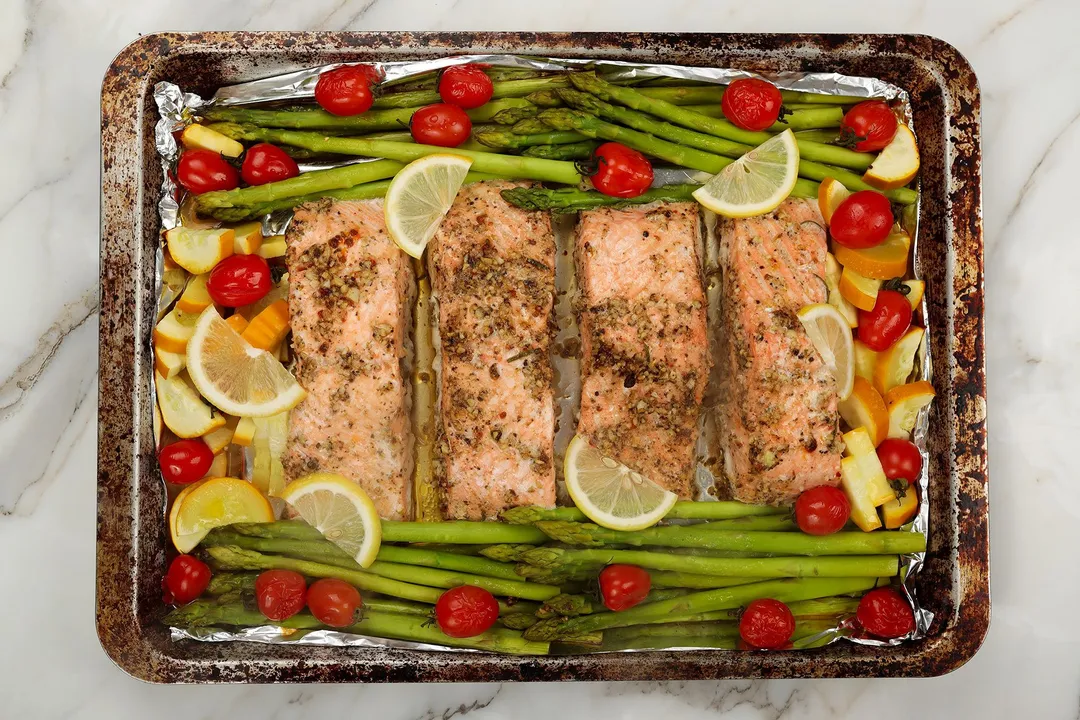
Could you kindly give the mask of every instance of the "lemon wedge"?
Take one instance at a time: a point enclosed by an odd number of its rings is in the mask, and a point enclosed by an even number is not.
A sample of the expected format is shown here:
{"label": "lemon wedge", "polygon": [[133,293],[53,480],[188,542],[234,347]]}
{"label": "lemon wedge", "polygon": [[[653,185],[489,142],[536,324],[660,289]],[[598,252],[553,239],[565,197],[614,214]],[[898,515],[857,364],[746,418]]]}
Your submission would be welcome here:
{"label": "lemon wedge", "polygon": [[390,184],[385,197],[384,208],[386,226],[391,237],[402,250],[414,258],[420,258],[427,244],[438,230],[443,218],[449,210],[472,163],[471,159],[456,155],[439,153],[421,158],[410,163],[397,173]]}
{"label": "lemon wedge", "polygon": [[800,155],[794,134],[788,129],[742,156],[724,169],[692,194],[699,203],[708,209],[726,217],[743,218],[764,214],[772,211],[789,196],[797,181]]}
{"label": "lemon wedge", "polygon": [[200,315],[187,348],[187,368],[192,381],[205,399],[214,406],[231,415],[245,417],[267,417],[294,408],[306,395],[306,391],[298,384],[293,376],[270,352],[252,347],[210,306]]}
{"label": "lemon wedge", "polygon": [[846,400],[852,392],[855,373],[855,364],[852,332],[846,320],[835,306],[823,303],[804,306],[797,314],[799,319],[825,364],[836,379],[838,396],[841,401]]}
{"label": "lemon wedge", "polygon": [[584,437],[576,435],[568,446],[564,462],[564,475],[568,491],[576,506],[595,523],[609,529],[629,531],[644,529],[657,523],[667,514],[678,499],[676,494],[666,490],[640,473],[604,455],[588,443]]}
{"label": "lemon wedge", "polygon": [[213,528],[241,522],[270,522],[275,519],[270,503],[251,483],[241,479],[226,477],[213,477],[184,490],[174,501],[173,509],[170,513],[170,533],[174,544],[181,553],[191,552]]}
{"label": "lemon wedge", "polygon": [[370,498],[358,484],[341,475],[330,473],[315,473],[289,483],[281,494],[281,498],[309,524],[317,529],[330,541],[351,555],[361,567],[368,567],[375,559],[381,543],[381,522]]}

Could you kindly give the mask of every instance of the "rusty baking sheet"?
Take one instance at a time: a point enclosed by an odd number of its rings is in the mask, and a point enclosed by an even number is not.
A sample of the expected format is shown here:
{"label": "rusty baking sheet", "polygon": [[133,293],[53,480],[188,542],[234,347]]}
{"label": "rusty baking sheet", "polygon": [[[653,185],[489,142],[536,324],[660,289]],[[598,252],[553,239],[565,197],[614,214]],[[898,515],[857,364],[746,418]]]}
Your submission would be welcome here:
{"label": "rusty baking sheet", "polygon": [[[148,34],[123,49],[107,70],[102,89],[101,297],[97,559],[97,628],[103,648],[120,667],[135,677],[155,682],[391,682],[934,676],[954,670],[973,656],[985,636],[990,617],[979,86],[972,68],[954,47],[932,37],[908,35],[380,32],[366,33],[209,32]],[[452,54],[503,52],[562,57],[589,57],[771,71],[829,71],[882,78],[909,92],[922,156],[920,235],[916,267],[928,284],[929,323],[944,330],[933,334],[930,347],[939,396],[932,406],[929,475],[931,516],[927,558],[916,584],[919,601],[936,615],[928,638],[884,649],[845,643],[810,651],[757,653],[682,651],[524,658],[488,654],[229,643],[172,642],[160,620],[166,610],[159,596],[168,542],[163,517],[166,499],[157,471],[152,429],[151,338],[155,315],[154,260],[158,239],[157,195],[161,170],[153,142],[152,85],[164,79],[208,97],[216,87],[330,62],[431,58]]]}

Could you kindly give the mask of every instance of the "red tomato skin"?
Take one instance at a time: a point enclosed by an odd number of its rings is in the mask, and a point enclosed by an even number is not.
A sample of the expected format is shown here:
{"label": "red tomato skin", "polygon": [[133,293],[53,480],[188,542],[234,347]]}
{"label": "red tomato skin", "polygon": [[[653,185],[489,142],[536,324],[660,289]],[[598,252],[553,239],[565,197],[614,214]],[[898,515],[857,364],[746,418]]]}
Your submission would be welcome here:
{"label": "red tomato skin", "polygon": [[788,606],[782,602],[772,599],[759,599],[750,602],[740,617],[739,628],[741,639],[753,648],[762,649],[783,649],[790,641],[795,629],[795,620]]}
{"label": "red tomato skin", "polygon": [[304,608],[306,600],[306,582],[301,574],[289,570],[267,570],[258,576],[255,584],[257,604],[261,613],[270,620],[280,621],[292,616]]}
{"label": "red tomato skin", "polygon": [[239,307],[253,303],[265,296],[273,286],[272,274],[266,260],[256,255],[232,255],[219,262],[211,271],[207,283],[208,293],[215,303],[227,307]]}
{"label": "red tomato skin", "polygon": [[894,218],[889,200],[880,193],[868,190],[855,192],[838,206],[830,222],[829,231],[835,241],[839,244],[852,249],[861,249],[873,247],[882,243],[889,234],[894,223]]}
{"label": "red tomato skin", "polygon": [[307,592],[307,603],[311,612],[320,622],[331,627],[339,628],[348,627],[356,622],[356,614],[362,603],[361,595],[355,587],[341,580],[333,578],[323,578],[312,583]]}
{"label": "red tomato skin", "polygon": [[469,138],[472,127],[471,121],[465,111],[456,106],[442,103],[427,106],[416,111],[410,121],[410,130],[415,141],[419,143],[444,147],[456,147]]}
{"label": "red tomato skin", "polygon": [[239,184],[239,178],[236,169],[219,154],[209,150],[186,150],[180,157],[177,168],[177,178],[182,186],[196,195],[211,191],[235,189]]}
{"label": "red tomato skin", "polygon": [[732,82],[725,90],[721,99],[722,110],[725,118],[743,130],[757,131],[765,130],[777,122],[781,110],[782,100],[780,91],[770,82],[756,78],[744,78]]}
{"label": "red tomato skin", "polygon": [[880,352],[889,348],[906,333],[911,324],[913,313],[906,296],[896,291],[882,289],[878,294],[874,309],[870,311],[858,310],[858,339],[874,351]]}
{"label": "red tomato skin", "polygon": [[205,590],[212,576],[210,568],[200,560],[191,555],[183,554],[173,559],[162,582],[163,600],[166,604],[184,605],[198,598]]}
{"label": "red tomato skin", "polygon": [[829,535],[842,529],[850,517],[850,501],[841,489],[829,486],[818,486],[804,491],[796,501],[794,511],[797,524],[803,532],[812,535]]}
{"label": "red tomato skin", "polygon": [[888,145],[895,135],[898,125],[897,118],[887,103],[880,100],[868,100],[855,105],[845,115],[841,122],[841,128],[849,130],[856,141],[852,149],[862,152],[874,152],[879,151]]}
{"label": "red tomato skin", "polygon": [[490,100],[493,94],[493,84],[491,79],[480,67],[473,65],[463,65],[446,68],[440,75],[438,86],[438,91],[443,102],[465,109],[480,107]]}
{"label": "red tomato skin", "polygon": [[450,637],[462,638],[479,635],[491,628],[496,622],[499,612],[498,603],[489,591],[478,587],[466,585],[449,589],[440,596],[435,607],[436,621],[443,633]]}
{"label": "red tomato skin", "polygon": [[910,633],[916,627],[912,608],[906,599],[893,588],[883,587],[869,591],[860,601],[856,614],[856,618],[865,630],[873,635],[888,639],[900,638]]}
{"label": "red tomato skin", "polygon": [[922,462],[922,457],[918,448],[913,442],[900,438],[887,438],[877,447],[877,455],[888,480],[905,480],[910,485],[916,483],[921,474]]}
{"label": "red tomato skin", "polygon": [[648,573],[639,566],[620,564],[606,566],[599,576],[599,583],[604,604],[608,609],[617,612],[627,610],[641,603],[651,590],[651,579]]}
{"label": "red tomato skin", "polygon": [[326,111],[337,116],[351,116],[361,114],[371,108],[374,99],[371,89],[372,84],[378,81],[378,75],[374,68],[364,65],[351,65],[337,68],[322,73],[317,82],[314,95],[317,103]]}
{"label": "red tomato skin", "polygon": [[608,142],[599,146],[593,155],[598,170],[590,177],[595,188],[606,195],[625,198],[636,197],[648,190],[652,183],[654,175],[652,165],[642,153],[616,142]]}
{"label": "red tomato skin", "polygon": [[159,462],[162,474],[166,481],[178,484],[188,484],[203,478],[209,470],[213,460],[213,453],[203,440],[195,438],[179,440],[163,447],[159,452]]}
{"label": "red tomato skin", "polygon": [[258,185],[285,180],[298,175],[299,171],[298,164],[281,149],[268,143],[259,143],[248,149],[245,153],[241,168],[241,178],[249,185]]}

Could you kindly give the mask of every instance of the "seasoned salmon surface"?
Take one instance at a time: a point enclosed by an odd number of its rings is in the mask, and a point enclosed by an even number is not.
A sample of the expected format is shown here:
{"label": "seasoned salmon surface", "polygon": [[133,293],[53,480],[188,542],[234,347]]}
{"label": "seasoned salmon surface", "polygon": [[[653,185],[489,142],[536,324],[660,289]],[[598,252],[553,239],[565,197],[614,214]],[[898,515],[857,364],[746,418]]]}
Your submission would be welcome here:
{"label": "seasoned salmon surface", "polygon": [[621,210],[601,209],[581,213],[574,248],[579,286],[579,320],[582,342],[582,394],[578,431],[603,453],[640,472],[685,499],[692,497],[699,415],[710,368],[707,333],[707,309],[699,255],[702,236],[698,206],[694,203],[672,203]]}
{"label": "seasoned salmon surface", "polygon": [[494,519],[503,509],[520,505],[554,505],[555,479],[553,462],[554,406],[549,352],[553,330],[555,243],[549,213],[523,211],[504,202],[499,191],[521,184],[506,182],[480,182],[463,187],[428,248],[429,272],[437,308],[436,325],[440,348],[438,372],[439,393],[435,472],[442,490],[446,519]]}
{"label": "seasoned salmon surface", "polygon": [[793,501],[805,488],[839,484],[842,444],[839,433],[836,383],[796,316],[799,309],[808,304],[826,302],[825,267],[827,241],[823,220],[815,202],[789,198],[769,215],[737,220],[721,220],[718,225],[719,257],[722,270],[721,331],[724,344],[717,361],[723,364],[720,412],[720,441],[725,475],[735,498],[748,503],[779,504]]}
{"label": "seasoned salmon surface", "polygon": [[407,519],[411,516],[412,444],[409,417],[410,385],[404,370],[415,281],[409,258],[392,242],[385,228],[382,201],[321,201],[297,207],[288,232],[289,303],[296,378],[309,394],[291,413],[288,442],[283,462],[289,481],[315,471],[336,472],[359,483],[372,499],[381,518]]}

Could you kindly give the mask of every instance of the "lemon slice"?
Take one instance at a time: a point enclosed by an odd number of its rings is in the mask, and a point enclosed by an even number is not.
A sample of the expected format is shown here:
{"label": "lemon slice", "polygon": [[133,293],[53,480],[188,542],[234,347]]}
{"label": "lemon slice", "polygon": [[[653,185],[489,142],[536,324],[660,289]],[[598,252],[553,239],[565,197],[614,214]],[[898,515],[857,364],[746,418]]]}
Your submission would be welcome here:
{"label": "lemon slice", "polygon": [[576,506],[595,523],[609,529],[629,531],[644,529],[657,523],[667,514],[678,499],[676,494],[666,490],[640,473],[602,454],[583,437],[577,434],[568,446],[564,462],[564,475],[568,491]]}
{"label": "lemon slice", "polygon": [[200,315],[187,348],[187,364],[188,372],[197,389],[208,402],[230,415],[248,417],[267,417],[293,408],[306,396],[306,392],[271,352],[251,347],[211,306]]}
{"label": "lemon slice", "polygon": [[384,208],[386,225],[392,239],[404,252],[415,258],[420,258],[427,244],[436,232],[443,218],[450,208],[472,163],[471,159],[456,155],[439,153],[423,157],[408,164],[393,178],[386,193]]}
{"label": "lemon slice", "polygon": [[361,567],[368,567],[375,559],[381,543],[381,523],[373,503],[361,487],[347,478],[333,473],[315,473],[290,483],[281,494],[281,498],[307,522],[318,530],[330,541],[351,555]]}
{"label": "lemon slice", "polygon": [[836,379],[839,400],[846,400],[852,392],[855,366],[852,332],[843,316],[835,306],[823,303],[804,306],[799,311],[797,316],[825,364]]}
{"label": "lemon slice", "polygon": [[214,528],[241,522],[270,522],[275,519],[270,503],[251,483],[237,478],[215,477],[184,490],[174,501],[174,506],[170,514],[170,532],[174,544],[181,553],[190,552]]}
{"label": "lemon slice", "polygon": [[794,134],[788,129],[742,156],[724,169],[692,194],[702,206],[724,216],[734,218],[744,218],[771,212],[789,196],[797,180],[800,155]]}

